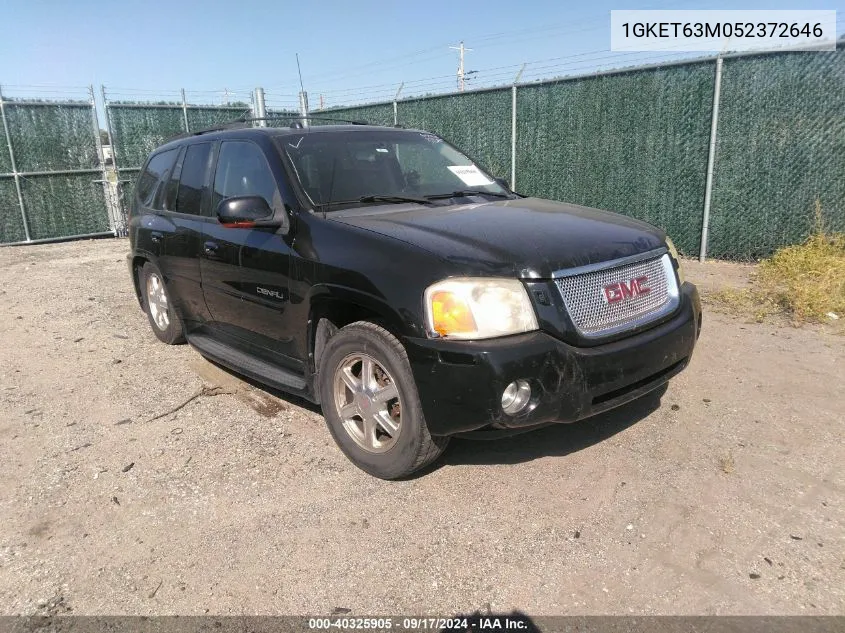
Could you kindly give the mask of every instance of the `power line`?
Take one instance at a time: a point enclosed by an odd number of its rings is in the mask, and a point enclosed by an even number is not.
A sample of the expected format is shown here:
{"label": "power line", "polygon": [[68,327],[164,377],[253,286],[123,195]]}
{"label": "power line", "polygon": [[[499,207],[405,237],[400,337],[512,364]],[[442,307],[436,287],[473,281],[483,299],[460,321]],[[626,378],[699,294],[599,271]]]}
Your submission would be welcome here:
{"label": "power line", "polygon": [[[650,51],[646,52],[633,51],[623,52],[610,52],[605,49],[600,49],[571,55],[525,61],[532,73],[542,69],[563,68],[570,66],[573,60],[587,58],[581,61],[593,62],[608,59],[629,60],[631,55],[654,54]],[[374,84],[376,85],[360,86],[353,88],[333,90],[321,90],[323,94],[333,96],[370,93],[392,92],[395,88],[395,84]],[[480,78],[511,76],[523,63],[518,63],[486,68],[475,71]],[[418,79],[406,81],[405,86],[411,90],[448,81],[450,75],[440,75]],[[669,54],[681,54],[668,48],[664,51]],[[492,71],[507,71],[487,75]],[[536,64],[544,64],[541,66],[530,67]],[[561,62],[556,64],[551,64],[547,62]]]}
{"label": "power line", "polygon": [[[442,56],[443,47],[450,46],[448,42],[439,45],[395,56],[386,61],[383,57],[372,61],[314,75],[311,79],[322,80],[328,80],[340,77],[346,78],[355,77],[373,72],[369,70],[357,72],[361,69],[370,69],[376,66],[381,70],[398,66],[404,67]],[[561,31],[562,33],[583,32],[596,29],[590,29],[576,28],[582,25],[599,23],[607,21],[610,16],[606,14],[539,27],[532,27],[495,33],[480,33],[471,37],[475,45],[502,40],[506,41],[515,37],[522,38],[529,34],[532,39],[536,39],[538,33]],[[673,0],[669,2],[657,3],[656,8],[661,9],[681,4],[681,0]],[[409,62],[405,60],[423,55],[426,57]]]}
{"label": "power line", "polygon": [[[565,79],[567,75],[548,77],[550,73],[558,71],[570,73],[588,68],[597,72],[616,69],[623,70],[627,68],[654,63],[683,61],[687,52],[673,50],[669,47],[660,51],[633,51],[625,53],[605,54],[596,57],[595,53],[607,53],[606,49],[562,58],[566,62],[540,65],[533,68],[527,74],[535,77],[526,77],[523,84],[531,81]],[[335,99],[353,102],[371,103],[390,100],[394,88],[386,84],[383,90],[356,91],[350,90],[336,96]],[[420,93],[442,90],[447,94],[450,81],[447,77],[429,78],[434,81],[417,80],[417,83],[409,88],[410,96],[416,96]],[[514,76],[512,71],[501,71],[496,73],[479,75],[485,84],[484,88],[492,88],[502,85],[509,85]],[[693,63],[702,57],[689,55],[689,62]],[[506,68],[513,68],[519,65],[490,68],[486,71]],[[547,60],[534,60],[534,64],[545,61],[554,61],[561,58],[551,58]],[[606,68],[617,60],[622,63],[614,67]],[[597,69],[596,62],[612,60],[602,64]],[[573,58],[587,57],[589,55],[593,56],[575,61]],[[535,75],[546,75],[539,78]],[[667,55],[674,56],[667,59]]]}

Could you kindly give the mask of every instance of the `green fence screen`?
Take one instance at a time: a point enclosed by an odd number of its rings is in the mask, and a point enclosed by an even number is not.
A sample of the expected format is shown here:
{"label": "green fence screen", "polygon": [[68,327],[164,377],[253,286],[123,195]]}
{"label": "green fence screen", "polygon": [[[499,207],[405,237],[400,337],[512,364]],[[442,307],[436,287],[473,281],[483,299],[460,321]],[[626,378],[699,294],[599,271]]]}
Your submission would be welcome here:
{"label": "green fence screen", "polygon": [[[712,63],[647,70],[524,87],[517,90],[517,189],[522,193],[615,211],[656,224],[668,232],[683,254],[697,254],[700,241],[715,69]],[[504,128],[500,128],[499,136],[511,137]]]}
{"label": "green fence screen", "polygon": [[829,228],[845,232],[845,47],[833,52],[787,53],[724,60],[712,206],[709,228],[708,255],[719,258],[747,259],[764,257],[780,246],[802,242],[813,228],[815,199],[819,200]]}
{"label": "green fence screen", "polygon": [[[151,104],[122,102],[107,104],[108,112],[117,163],[120,170],[140,169],[149,153],[172,137],[185,133],[185,112],[181,104]],[[229,106],[199,106],[189,105],[187,109],[187,118],[190,131],[194,132],[237,119],[251,116],[250,106],[246,103]]]}
{"label": "green fence screen", "polygon": [[92,125],[92,112],[90,103],[56,105],[46,102],[42,105],[17,105],[13,102],[5,105],[6,115],[18,170],[22,172],[82,169],[99,169],[99,160]]}
{"label": "green fence screen", "polygon": [[[384,103],[357,107],[335,108],[310,113],[318,117],[320,116],[364,122],[374,125],[385,125],[390,126],[394,125],[393,107],[392,103]],[[332,121],[324,121],[316,120],[312,123],[316,125],[325,124],[332,124]]]}
{"label": "green fence screen", "polygon": [[[685,255],[698,255],[701,244],[716,69],[715,58],[661,67],[626,69],[610,73],[519,85],[516,102],[516,166],[511,165],[512,91],[510,87],[369,104],[316,111],[313,115],[393,126],[395,106],[399,125],[434,131],[461,148],[495,176],[509,178],[514,167],[518,192],[616,211],[654,224],[666,230]],[[725,57],[722,63],[720,108],[715,146],[707,254],[717,258],[752,260],[769,255],[780,246],[803,241],[813,229],[817,203],[828,229],[845,231],[845,44],[833,52],[775,53]],[[26,102],[5,99],[4,103],[32,240],[109,230],[109,215],[98,176],[99,164],[89,102]],[[212,106],[166,102],[109,102],[107,112],[121,181],[132,181],[149,153],[169,138],[187,131],[196,131],[248,115],[252,109],[245,103]],[[23,240],[25,234],[7,147],[0,148],[0,244]],[[286,110],[268,110],[268,115],[289,116],[287,120],[269,121],[266,125],[283,126],[299,116]],[[131,193],[132,182],[123,182],[123,195]],[[315,118],[311,125],[331,124]]]}
{"label": "green fence screen", "polygon": [[[12,167],[9,152],[8,154],[7,138],[4,129],[0,125],[0,140],[4,144],[0,148],[0,174],[7,174],[12,172]],[[4,103],[4,108],[6,107]]]}
{"label": "green fence screen", "polygon": [[172,137],[185,132],[184,115],[181,105],[169,107],[140,107],[136,104],[109,104],[107,108],[115,159],[119,169],[127,169],[140,168],[151,151]]}
{"label": "green fence screen", "polygon": [[91,181],[100,178],[100,174],[86,174],[58,175],[27,177],[21,184],[23,198],[30,230],[31,239],[46,239],[110,231],[110,224],[102,184]]}
{"label": "green fence screen", "polygon": [[0,165],[0,199],[0,243],[10,243],[27,240],[8,150],[9,140],[14,153],[30,240],[50,239],[111,232],[111,223],[102,183],[102,175],[93,125],[92,104],[85,103],[41,101],[37,102],[9,100],[3,103],[10,139],[1,133]]}
{"label": "green fence screen", "polygon": [[[299,121],[301,117],[300,113],[298,112],[286,109],[272,109],[268,108],[266,111],[266,116],[269,120],[264,121],[265,127],[286,127],[295,121]],[[316,126],[317,122],[313,122]],[[315,115],[321,114],[320,112]]]}
{"label": "green fence screen", "polygon": [[244,103],[227,107],[203,107],[199,106],[195,107],[189,106],[187,113],[188,123],[191,131],[194,132],[236,120],[242,118],[248,118],[252,116],[251,108],[249,104]]}
{"label": "green fence screen", "polygon": [[24,241],[26,238],[15,186],[14,179],[10,177],[0,177],[0,244]]}

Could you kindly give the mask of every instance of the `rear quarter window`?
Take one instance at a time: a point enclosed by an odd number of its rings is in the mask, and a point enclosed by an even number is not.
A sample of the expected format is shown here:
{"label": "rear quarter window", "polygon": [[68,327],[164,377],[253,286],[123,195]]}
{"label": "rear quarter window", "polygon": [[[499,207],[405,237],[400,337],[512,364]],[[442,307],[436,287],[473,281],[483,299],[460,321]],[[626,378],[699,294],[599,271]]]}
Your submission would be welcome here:
{"label": "rear quarter window", "polygon": [[163,177],[172,167],[179,149],[172,149],[152,156],[137,180],[136,191],[138,201],[145,206],[149,206],[152,199]]}

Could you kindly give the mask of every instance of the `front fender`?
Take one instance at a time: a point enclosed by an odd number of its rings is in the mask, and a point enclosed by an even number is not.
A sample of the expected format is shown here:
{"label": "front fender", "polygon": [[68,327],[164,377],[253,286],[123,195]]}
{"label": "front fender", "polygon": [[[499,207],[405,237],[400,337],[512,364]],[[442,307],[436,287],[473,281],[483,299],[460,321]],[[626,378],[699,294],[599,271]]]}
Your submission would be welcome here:
{"label": "front fender", "polygon": [[397,309],[385,298],[362,290],[334,284],[320,284],[313,287],[308,297],[311,315],[331,312],[343,305],[350,306],[357,306],[366,312],[375,314],[394,333],[401,336],[414,336],[419,326],[410,315],[403,315],[401,309]]}

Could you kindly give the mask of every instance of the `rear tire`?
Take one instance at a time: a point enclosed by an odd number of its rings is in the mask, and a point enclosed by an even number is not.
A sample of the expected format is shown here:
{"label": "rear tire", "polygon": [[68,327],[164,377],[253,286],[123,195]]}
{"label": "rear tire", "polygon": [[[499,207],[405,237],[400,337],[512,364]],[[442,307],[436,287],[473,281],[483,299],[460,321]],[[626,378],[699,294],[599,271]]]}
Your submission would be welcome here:
{"label": "rear tire", "polygon": [[404,477],[430,464],[442,454],[448,444],[449,437],[432,437],[428,430],[406,352],[400,341],[385,329],[373,323],[362,321],[345,326],[329,339],[322,354],[318,382],[321,404],[328,428],[339,447],[356,466],[375,477],[388,480]]}
{"label": "rear tire", "polygon": [[153,331],[158,339],[168,345],[180,344],[184,342],[184,331],[182,322],[175,310],[164,282],[164,278],[157,266],[147,261],[140,271],[140,285],[144,308]]}

